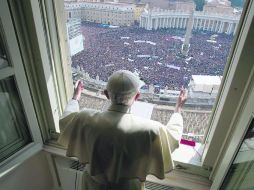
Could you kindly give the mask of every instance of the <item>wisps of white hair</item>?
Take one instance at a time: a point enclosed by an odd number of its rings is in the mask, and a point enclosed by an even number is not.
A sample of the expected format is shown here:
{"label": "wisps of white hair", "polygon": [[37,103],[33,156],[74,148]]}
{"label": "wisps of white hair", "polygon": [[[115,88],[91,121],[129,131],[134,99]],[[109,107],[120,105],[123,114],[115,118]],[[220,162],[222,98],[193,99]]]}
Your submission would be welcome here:
{"label": "wisps of white hair", "polygon": [[136,94],[137,93],[126,94],[116,93],[108,92],[109,94],[110,99],[113,104],[123,105],[130,106],[132,103]]}

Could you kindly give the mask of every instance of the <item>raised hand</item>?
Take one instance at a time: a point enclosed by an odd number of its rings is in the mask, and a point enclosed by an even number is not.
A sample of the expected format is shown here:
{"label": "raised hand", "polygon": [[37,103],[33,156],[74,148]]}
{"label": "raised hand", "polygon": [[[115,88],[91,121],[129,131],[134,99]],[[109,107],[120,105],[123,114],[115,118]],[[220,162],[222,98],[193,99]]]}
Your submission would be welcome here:
{"label": "raised hand", "polygon": [[72,99],[77,100],[79,100],[81,96],[81,94],[84,88],[84,85],[82,81],[80,80],[78,80],[75,84],[74,92],[73,97]]}
{"label": "raised hand", "polygon": [[181,112],[182,107],[186,101],[187,99],[187,90],[182,87],[180,91],[180,92],[176,105],[175,112]]}

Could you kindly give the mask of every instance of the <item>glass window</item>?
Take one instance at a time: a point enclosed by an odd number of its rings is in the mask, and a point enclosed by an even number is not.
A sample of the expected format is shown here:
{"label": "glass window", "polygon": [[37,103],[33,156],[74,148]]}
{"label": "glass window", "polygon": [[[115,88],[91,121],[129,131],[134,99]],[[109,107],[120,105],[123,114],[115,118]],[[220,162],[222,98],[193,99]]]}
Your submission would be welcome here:
{"label": "glass window", "polygon": [[1,30],[0,32],[0,69],[3,68],[7,67],[8,65],[6,52],[4,46],[4,39],[3,41]]}
{"label": "glass window", "polygon": [[0,120],[1,124],[0,133],[0,161],[4,160],[7,157],[14,153],[21,148],[30,142],[31,142],[31,138],[27,127],[27,123],[22,106],[20,102],[19,96],[16,85],[14,77],[10,77],[0,80]]}
{"label": "glass window", "polygon": [[[13,27],[8,6],[7,1],[1,1],[0,4],[0,72],[0,162],[1,162],[15,153],[26,145],[32,141],[32,140],[28,126],[28,122],[30,122],[34,115],[33,109],[30,109],[30,103],[29,94],[26,94],[26,100],[23,99],[24,95],[24,92],[28,93],[28,88],[25,83],[26,83],[26,78],[24,73],[22,61],[21,62],[19,51],[19,47],[17,44],[16,38]],[[29,119],[25,113],[25,109],[28,110],[29,107],[30,112]],[[26,105],[23,105],[23,102],[26,102]]]}
{"label": "glass window", "polygon": [[[76,19],[79,19],[79,29],[75,28],[77,34],[75,38],[69,32],[69,45],[71,54],[73,75],[74,81],[78,79],[84,80],[86,89],[83,94],[84,100],[81,100],[81,106],[86,107],[99,108],[94,104],[90,104],[88,100],[93,95],[96,100],[104,101],[102,93],[109,76],[115,71],[121,69],[130,70],[142,78],[145,84],[141,90],[142,95],[139,101],[142,101],[154,104],[152,119],[157,120],[165,124],[174,110],[173,106],[182,86],[188,90],[189,96],[183,113],[184,121],[184,129],[183,138],[200,143],[202,143],[205,138],[206,131],[208,130],[209,122],[219,89],[223,79],[224,70],[237,29],[242,11],[243,4],[230,3],[229,1],[217,2],[207,2],[204,4],[195,4],[195,2],[171,2],[167,5],[156,1],[150,1],[149,8],[144,5],[136,19],[131,16],[135,10],[125,12],[127,18],[131,17],[130,24],[126,27],[120,19],[117,26],[113,26],[109,23],[114,23],[114,19],[108,20],[108,24],[91,22],[85,19],[80,19],[82,15],[77,15],[75,19],[66,20],[69,28],[71,27],[77,24]],[[118,19],[122,12],[115,10],[115,15]],[[70,8],[66,8],[66,12]]]}
{"label": "glass window", "polygon": [[254,173],[254,118],[246,134],[241,146],[226,176],[222,185],[221,189],[239,189],[237,190],[253,189],[254,187],[253,175]]}

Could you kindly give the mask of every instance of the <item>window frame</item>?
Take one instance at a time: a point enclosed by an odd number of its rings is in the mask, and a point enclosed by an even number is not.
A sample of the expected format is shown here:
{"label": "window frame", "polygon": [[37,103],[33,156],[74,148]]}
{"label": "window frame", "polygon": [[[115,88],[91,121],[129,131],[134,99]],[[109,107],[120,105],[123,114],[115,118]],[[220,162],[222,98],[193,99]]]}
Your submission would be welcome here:
{"label": "window frame", "polygon": [[[15,129],[17,137],[11,141],[7,143],[2,147],[1,146],[0,157],[0,162],[4,160],[25,146],[30,143],[32,139],[30,133],[28,128],[27,130],[27,124],[26,122],[24,126],[21,123],[24,115],[24,120],[26,119],[26,116],[21,113],[22,114],[22,118],[18,117],[19,113],[18,112],[23,112],[23,107],[21,100],[19,96],[18,87],[17,89],[15,74],[10,76],[6,78],[0,79],[1,80],[5,80],[5,79],[9,80],[14,83],[15,87],[15,91],[17,91],[13,93],[17,93],[18,97],[12,98],[11,97],[12,96],[16,94],[11,94],[10,96],[10,101],[7,106],[8,106],[7,110],[9,110],[11,115],[9,119],[13,118],[14,121],[12,126],[14,130]],[[15,111],[15,104],[21,105],[19,106],[22,110]],[[10,87],[10,85],[6,86],[7,92]]]}
{"label": "window frame", "polygon": [[[50,95],[46,93],[48,99],[42,99],[43,104],[49,104],[51,118],[54,122],[49,125],[42,125],[42,130],[46,131],[50,131],[50,134],[44,134],[44,139],[49,140],[57,136],[55,132],[55,127],[58,123],[58,120],[67,102],[70,98],[72,93],[72,81],[69,70],[64,68],[70,68],[70,57],[67,49],[68,49],[66,30],[62,20],[65,16],[64,11],[63,2],[59,1],[49,1],[41,0],[35,1],[31,0],[27,0],[26,11],[28,14],[32,15],[34,20],[33,22],[37,37],[46,40],[37,40],[37,43],[41,45],[39,55],[44,58],[47,57],[47,60],[42,60],[42,64],[44,67],[43,74],[47,75],[47,72],[54,76],[49,86],[44,84],[48,91],[54,89],[52,93],[52,98],[55,100],[50,100]],[[214,170],[219,166],[218,159],[223,158],[222,150],[226,150],[228,145],[225,141],[231,139],[234,127],[232,123],[225,125],[228,127],[220,128],[216,126],[223,125],[232,118],[236,121],[241,111],[241,105],[245,98],[250,94],[247,90],[250,84],[248,80],[252,74],[241,73],[241,66],[244,70],[249,69],[251,65],[242,65],[238,64],[245,61],[242,50],[243,45],[247,39],[246,40],[247,21],[252,19],[250,13],[250,4],[253,4],[253,0],[245,1],[245,8],[243,9],[246,14],[241,17],[236,34],[237,38],[234,41],[224,75],[224,79],[220,88],[220,93],[217,97],[217,106],[214,107],[209,128],[209,134],[205,141],[205,150],[202,159],[202,167],[199,169],[209,171]],[[236,87],[240,85],[235,79],[240,77],[245,79],[246,83],[244,87],[240,87],[239,89],[244,89],[244,93],[237,92],[235,96],[233,96],[233,101],[228,95]],[[236,103],[235,109],[226,114],[225,110],[230,110],[232,101]],[[188,164],[182,164],[187,167],[186,171],[191,168],[192,169],[196,167]],[[227,120],[222,120],[225,113],[227,117]],[[196,170],[192,173],[203,173]],[[36,103],[39,100],[33,99]],[[239,74],[235,71],[239,69]],[[60,95],[60,93],[64,93],[65,95]],[[213,178],[213,172],[210,178]],[[63,72],[62,76],[59,72]],[[223,111],[224,114],[219,114]],[[52,145],[52,140],[49,144]]]}
{"label": "window frame", "polygon": [[[224,79],[220,87],[220,92],[217,96],[216,104],[214,106],[211,116],[207,133],[204,143],[205,146],[204,153],[202,156],[202,164],[206,170],[211,170],[212,167],[214,167],[218,158],[217,155],[219,155],[222,147],[223,141],[225,136],[221,136],[221,134],[226,134],[231,132],[231,126],[226,129],[217,127],[218,126],[225,125],[226,120],[223,119],[225,114],[221,114],[221,111],[226,109],[226,110],[230,109],[231,104],[227,104],[229,100],[231,102],[236,102],[240,105],[243,98],[249,94],[246,91],[242,94],[238,94],[232,98],[235,98],[232,100],[226,96],[231,92],[229,90],[236,86],[240,86],[234,78],[243,78],[248,81],[248,74],[246,77],[246,73],[242,73],[236,72],[236,69],[242,71],[239,58],[241,54],[241,49],[240,44],[242,44],[247,40],[243,34],[246,29],[246,20],[251,18],[248,14],[250,8],[249,4],[254,0],[250,0],[245,2],[245,7],[243,8],[243,12],[246,15],[242,15],[238,25],[237,33],[236,31],[234,42],[233,40],[231,51],[229,55],[228,61],[225,67],[224,75]],[[239,107],[230,114],[226,117],[230,118],[233,117],[238,113],[240,108]],[[230,134],[225,137],[230,139]],[[245,90],[247,86],[246,83]],[[184,165],[191,166],[186,164]],[[56,11],[56,15],[58,14]]]}
{"label": "window frame", "polygon": [[209,129],[207,132],[208,134],[204,142],[205,146],[204,151],[202,158],[202,162],[204,166],[214,167],[214,171],[219,164],[219,160],[224,156],[224,152],[228,146],[227,141],[232,138],[232,133],[234,130],[235,124],[239,118],[242,108],[245,103],[246,99],[250,93],[249,89],[251,86],[251,79],[254,75],[252,71],[253,65],[250,59],[246,58],[246,52],[250,53],[249,50],[244,49],[244,45],[249,41],[248,35],[250,31],[250,22],[253,20],[252,13],[253,0],[245,1],[245,5],[243,9],[243,14],[239,22],[235,38],[229,55],[228,60],[223,77],[224,78],[220,87],[219,93],[217,96],[216,104],[213,109],[212,116],[209,123]]}
{"label": "window frame", "polygon": [[[40,0],[35,1],[31,0],[20,1],[16,0],[8,0],[15,29],[22,57],[24,61],[24,67],[27,78],[27,82],[29,86],[32,99],[43,139],[44,142],[52,138],[56,138],[57,134],[54,129],[58,127],[59,118],[67,102],[70,98],[73,90],[71,86],[65,87],[73,81],[68,79],[71,77],[71,71],[66,70],[67,67],[61,67],[68,59],[62,59],[61,55],[65,55],[64,50],[59,47],[66,47],[64,46],[59,46],[59,41],[58,36],[52,36],[55,34],[61,33],[53,21],[54,30],[50,30],[51,25],[47,21],[48,17],[44,18],[43,12],[45,5],[39,2]],[[54,16],[54,7],[51,7],[51,12]],[[52,38],[48,38],[50,34]],[[64,72],[64,75],[60,74]]]}
{"label": "window frame", "polygon": [[38,149],[42,149],[42,140],[35,112],[33,105],[32,100],[23,65],[23,62],[19,47],[17,40],[15,31],[7,0],[2,0],[4,1],[0,1],[0,17],[1,15],[0,23],[0,29],[2,34],[4,49],[6,50],[9,66],[0,69],[0,80],[10,77],[13,77],[19,97],[19,100],[21,104],[27,124],[28,130],[24,130],[19,128],[21,133],[30,133],[27,135],[31,137],[31,141],[25,144],[23,143],[24,146],[16,146],[22,144],[22,140],[18,140],[17,144],[8,146],[8,147],[4,152],[6,151],[6,153],[11,152],[10,156],[7,156],[0,164],[0,174],[3,175],[2,171],[5,171],[6,168],[13,166],[13,163],[17,162],[21,162],[20,156],[22,152],[29,151],[38,151]]}
{"label": "window frame", "polygon": [[[250,73],[247,81],[245,87],[245,91],[244,96],[241,97],[241,102],[230,124],[231,130],[224,142],[224,146],[217,160],[216,167],[211,174],[211,177],[214,181],[211,188],[214,189],[219,189],[222,184],[229,169],[234,160],[235,157],[241,145],[245,135],[254,116],[254,66],[253,64],[254,56],[251,50],[253,50],[254,46],[254,41],[253,37],[254,33],[253,29],[254,25],[254,1],[250,1],[250,3],[247,11],[246,11],[248,15],[245,20],[245,25],[242,34],[245,40],[240,44],[239,42],[240,49],[243,50],[239,56],[239,62],[244,63],[249,66],[252,65],[249,69],[250,69]],[[243,71],[243,76],[245,73]],[[234,87],[237,88],[237,86]]]}

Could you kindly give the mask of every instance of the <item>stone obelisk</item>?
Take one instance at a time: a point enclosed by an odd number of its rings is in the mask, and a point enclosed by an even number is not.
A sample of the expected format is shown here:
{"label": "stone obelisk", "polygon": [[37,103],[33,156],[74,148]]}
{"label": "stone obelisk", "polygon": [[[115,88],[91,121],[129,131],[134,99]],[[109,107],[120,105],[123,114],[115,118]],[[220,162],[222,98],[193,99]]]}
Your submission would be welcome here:
{"label": "stone obelisk", "polygon": [[184,42],[183,41],[181,52],[184,56],[187,56],[189,51],[190,44],[190,40],[192,32],[193,25],[194,19],[194,11],[192,11],[189,18],[187,25],[187,29],[186,30]]}

